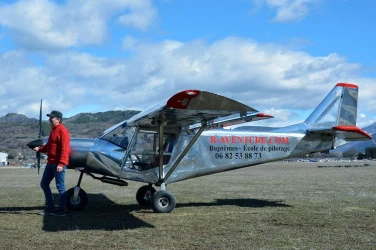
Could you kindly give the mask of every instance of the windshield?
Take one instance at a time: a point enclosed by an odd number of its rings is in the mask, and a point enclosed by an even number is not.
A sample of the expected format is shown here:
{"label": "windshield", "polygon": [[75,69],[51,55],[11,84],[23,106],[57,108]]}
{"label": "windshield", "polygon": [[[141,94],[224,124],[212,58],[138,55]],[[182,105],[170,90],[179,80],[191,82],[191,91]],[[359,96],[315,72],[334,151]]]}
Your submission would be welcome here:
{"label": "windshield", "polygon": [[127,149],[129,141],[131,140],[134,135],[136,128],[134,127],[127,127],[126,124],[124,124],[116,128],[112,131],[101,137],[101,139],[106,140],[125,149]]}

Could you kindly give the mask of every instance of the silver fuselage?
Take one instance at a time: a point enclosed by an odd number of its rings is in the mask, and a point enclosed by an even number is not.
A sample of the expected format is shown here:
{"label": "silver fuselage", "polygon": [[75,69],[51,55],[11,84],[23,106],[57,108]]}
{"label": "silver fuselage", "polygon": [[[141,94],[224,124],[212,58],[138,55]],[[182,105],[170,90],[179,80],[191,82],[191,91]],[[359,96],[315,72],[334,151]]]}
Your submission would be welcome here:
{"label": "silver fuselage", "polygon": [[[333,136],[317,136],[305,134],[306,128],[303,123],[295,126],[282,129],[275,129],[269,132],[254,132],[240,128],[232,130],[228,129],[212,129],[202,133],[180,162],[177,167],[165,182],[170,183],[196,177],[249,166],[306,154],[314,152],[329,150],[333,148]],[[151,183],[158,183],[159,167],[141,171],[132,167],[132,152],[105,140],[100,139],[71,139],[71,154],[69,168],[80,168],[87,172],[136,181]],[[165,175],[171,167],[193,138],[193,134],[181,133],[171,154],[169,162],[162,167]]]}

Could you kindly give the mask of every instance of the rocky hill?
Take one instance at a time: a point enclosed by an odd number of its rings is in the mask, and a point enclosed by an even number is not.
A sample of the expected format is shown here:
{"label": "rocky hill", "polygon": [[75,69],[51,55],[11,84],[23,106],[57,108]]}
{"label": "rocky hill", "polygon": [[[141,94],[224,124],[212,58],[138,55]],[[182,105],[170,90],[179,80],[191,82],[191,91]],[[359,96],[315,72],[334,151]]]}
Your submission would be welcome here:
{"label": "rocky hill", "polygon": [[[31,155],[35,153],[25,145],[32,140],[37,139],[39,132],[39,120],[34,118],[29,118],[21,114],[10,113],[0,118],[0,151],[14,154]],[[125,111],[111,111],[95,113],[81,113],[72,117],[63,119],[63,123],[70,130],[71,137],[82,138],[94,138],[102,135],[103,131],[108,128],[139,113],[140,111],[129,110]],[[50,124],[46,120],[42,122],[42,129],[44,136],[48,136],[50,129]]]}

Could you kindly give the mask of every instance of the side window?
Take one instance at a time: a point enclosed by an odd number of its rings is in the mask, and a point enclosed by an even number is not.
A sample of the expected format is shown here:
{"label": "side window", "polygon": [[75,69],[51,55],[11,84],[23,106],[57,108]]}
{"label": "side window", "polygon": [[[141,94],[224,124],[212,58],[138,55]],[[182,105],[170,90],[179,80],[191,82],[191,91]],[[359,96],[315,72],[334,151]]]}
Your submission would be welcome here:
{"label": "side window", "polygon": [[[132,158],[134,168],[141,170],[145,170],[159,166],[159,148],[158,150],[159,143],[159,139],[157,133],[153,132],[139,132],[135,143],[131,150],[130,154],[131,160]],[[174,143],[175,143],[175,136],[171,134],[164,134],[163,139],[163,150],[164,154],[163,163],[164,165],[168,163],[170,158]]]}
{"label": "side window", "polygon": [[113,131],[107,134],[101,138],[121,147],[125,149],[128,149],[129,140],[130,140],[135,132],[135,128],[133,127],[120,126]]}
{"label": "side window", "polygon": [[135,168],[140,169],[141,166],[144,166],[151,162],[152,162],[156,147],[157,139],[157,134],[154,132],[139,132],[135,138],[135,142],[130,150],[130,158],[132,159],[133,165]]}

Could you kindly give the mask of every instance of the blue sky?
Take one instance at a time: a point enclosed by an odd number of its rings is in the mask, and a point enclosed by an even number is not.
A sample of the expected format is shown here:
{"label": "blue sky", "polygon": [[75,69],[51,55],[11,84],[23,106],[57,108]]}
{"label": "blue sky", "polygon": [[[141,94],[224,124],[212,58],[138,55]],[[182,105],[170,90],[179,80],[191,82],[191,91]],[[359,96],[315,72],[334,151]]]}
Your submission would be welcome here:
{"label": "blue sky", "polygon": [[18,113],[37,118],[39,110],[39,101],[43,98],[44,114],[56,108],[69,117],[82,112],[96,112],[131,109],[142,110],[184,89],[200,89],[217,93],[240,101],[262,112],[272,114],[276,118],[255,125],[282,126],[302,121],[320,102],[337,82],[347,82],[359,85],[358,125],[364,127],[376,121],[375,105],[376,77],[376,36],[374,31],[376,2],[369,0],[360,1],[350,0],[219,0],[215,1],[189,0],[122,0],[92,1],[78,0],[56,1],[40,0],[0,1],[0,98],[4,100],[0,106],[0,117],[10,113]]}

